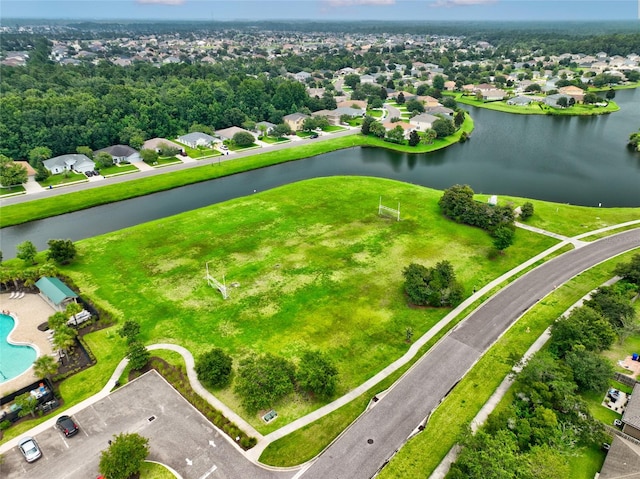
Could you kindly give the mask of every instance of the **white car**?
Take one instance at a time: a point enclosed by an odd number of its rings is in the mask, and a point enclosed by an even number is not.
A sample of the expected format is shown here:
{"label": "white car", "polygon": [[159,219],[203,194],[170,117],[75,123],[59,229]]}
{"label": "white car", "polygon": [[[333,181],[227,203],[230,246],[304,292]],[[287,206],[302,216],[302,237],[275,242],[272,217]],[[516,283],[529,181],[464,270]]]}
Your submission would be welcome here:
{"label": "white car", "polygon": [[31,437],[26,437],[19,441],[18,446],[26,461],[30,463],[36,460],[41,457],[41,452],[35,439]]}

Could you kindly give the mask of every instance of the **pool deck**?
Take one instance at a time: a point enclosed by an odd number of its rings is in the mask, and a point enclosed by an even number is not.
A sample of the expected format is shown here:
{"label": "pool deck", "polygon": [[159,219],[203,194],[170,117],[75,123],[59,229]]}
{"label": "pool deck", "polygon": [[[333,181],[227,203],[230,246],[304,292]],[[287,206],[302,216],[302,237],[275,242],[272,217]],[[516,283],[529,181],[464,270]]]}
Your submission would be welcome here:
{"label": "pool deck", "polygon": [[[26,294],[20,299],[10,299],[10,293],[0,294],[0,311],[7,312],[16,319],[16,326],[9,335],[9,342],[16,344],[26,344],[35,348],[38,356],[45,355],[54,355],[53,349],[48,339],[50,333],[37,330],[37,326],[46,321],[55,311],[46,301],[36,294]],[[27,371],[13,379],[0,384],[0,398],[10,393],[30,384],[41,378],[36,378],[31,367]]]}

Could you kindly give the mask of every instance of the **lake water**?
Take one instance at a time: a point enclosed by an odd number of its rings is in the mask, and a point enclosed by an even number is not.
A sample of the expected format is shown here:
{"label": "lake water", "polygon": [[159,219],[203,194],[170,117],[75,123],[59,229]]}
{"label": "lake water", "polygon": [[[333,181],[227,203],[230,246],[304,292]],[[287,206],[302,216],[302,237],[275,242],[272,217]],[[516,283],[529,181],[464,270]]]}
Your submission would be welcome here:
{"label": "lake water", "polygon": [[626,146],[629,135],[640,127],[640,90],[619,90],[615,98],[622,110],[612,114],[590,117],[558,117],[506,114],[469,106],[476,127],[470,141],[428,154],[405,154],[377,148],[352,148],[297,161],[256,170],[103,206],[7,228],[1,230],[2,249],[5,259],[15,257],[15,246],[26,240],[32,241],[39,250],[46,249],[48,239],[82,239],[197,208],[305,179],[337,175],[362,175],[389,178],[444,190],[456,183],[469,185],[478,193],[519,196],[571,204],[608,207],[619,206],[640,206],[640,153],[630,151]]}

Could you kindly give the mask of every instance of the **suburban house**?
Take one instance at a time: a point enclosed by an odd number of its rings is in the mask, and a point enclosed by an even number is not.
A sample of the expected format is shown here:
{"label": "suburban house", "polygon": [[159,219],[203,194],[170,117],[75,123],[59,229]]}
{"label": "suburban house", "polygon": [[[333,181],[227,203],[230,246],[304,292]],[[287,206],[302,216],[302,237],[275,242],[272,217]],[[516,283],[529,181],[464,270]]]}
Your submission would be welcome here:
{"label": "suburban house", "polygon": [[42,161],[44,166],[51,174],[58,174],[67,171],[75,171],[80,173],[84,173],[95,169],[95,163],[83,154],[67,154]]}
{"label": "suburban house", "polygon": [[252,134],[250,135],[255,136],[255,134],[245,129],[233,126],[228,128],[216,131],[216,135],[223,140],[231,140],[235,134],[242,132]]}
{"label": "suburban house", "polygon": [[427,95],[428,96],[420,96],[418,97],[418,101],[422,102],[424,106],[430,108],[440,106],[442,106],[438,99],[435,98],[431,96]]}
{"label": "suburban house", "polygon": [[582,102],[584,99],[584,90],[578,87],[573,85],[568,86],[560,87],[557,92],[561,94],[567,95],[575,99],[576,102]]}
{"label": "suburban house", "polygon": [[602,467],[598,476],[599,479],[632,479],[640,477],[640,445],[618,436],[614,436]]}
{"label": "suburban house", "polygon": [[75,302],[78,296],[65,284],[59,279],[55,277],[42,277],[34,284],[40,291],[39,295],[57,311],[64,311],[68,303]]}
{"label": "suburban house", "polygon": [[339,125],[341,122],[341,118],[344,114],[352,118],[357,117],[363,116],[364,112],[363,110],[353,108],[349,107],[340,107],[333,110],[322,110],[312,113],[312,117],[326,117],[330,124],[335,125]]}
{"label": "suburban house", "polygon": [[450,81],[445,81],[444,86],[446,91],[454,91],[456,88],[456,82],[454,81],[448,80]]}
{"label": "suburban house", "polygon": [[640,440],[640,383],[635,383],[632,393],[629,397],[627,404],[621,419],[623,424],[622,428],[622,432],[636,439]]}
{"label": "suburban house", "polygon": [[508,94],[505,90],[500,89],[496,88],[488,89],[477,90],[477,94],[485,101],[496,101],[504,99]]}
{"label": "suburban house", "polygon": [[416,130],[421,131],[425,131],[432,128],[433,123],[440,118],[428,113],[423,113],[413,117],[409,121],[410,124],[414,126]]}
{"label": "suburban house", "polygon": [[362,110],[366,110],[368,104],[366,100],[345,100],[347,101],[342,101],[336,104],[337,108],[345,108],[343,107],[352,108],[358,108]]}
{"label": "suburban house", "polygon": [[544,100],[547,105],[556,108],[562,108],[558,103],[561,97],[562,98],[566,98],[568,102],[572,97],[558,93],[559,94],[556,94],[548,95]]}
{"label": "suburban house", "polygon": [[293,74],[294,79],[300,82],[304,82],[308,79],[311,78],[311,74],[307,72],[303,71]]}
{"label": "suburban house", "polygon": [[112,156],[114,163],[118,164],[123,163],[134,163],[141,162],[142,158],[139,152],[133,148],[129,146],[125,145],[114,145],[112,146],[95,151],[94,153],[97,154],[101,152],[105,152]]}
{"label": "suburban house", "polygon": [[305,119],[310,118],[308,115],[301,113],[293,113],[283,117],[283,121],[289,126],[292,131],[298,131],[302,129],[302,126]]}
{"label": "suburban house", "polygon": [[537,97],[533,97],[521,95],[514,97],[507,100],[506,102],[508,105],[523,106],[529,105],[532,101],[537,101],[541,98]]}
{"label": "suburban house", "polygon": [[142,149],[146,149],[153,150],[159,152],[160,146],[168,146],[177,149],[182,153],[184,152],[184,148],[176,143],[164,138],[157,137],[144,142]]}
{"label": "suburban house", "polygon": [[178,137],[176,140],[192,148],[204,147],[208,147],[212,145],[216,140],[213,136],[200,132],[194,132]]}
{"label": "suburban house", "polygon": [[382,124],[387,132],[392,130],[399,126],[404,130],[404,139],[408,139],[412,131],[417,129],[415,125],[405,122],[386,122]]}
{"label": "suburban house", "polygon": [[264,131],[267,135],[271,134],[272,130],[277,126],[275,124],[267,121],[263,121],[256,123],[255,128],[255,129],[258,133],[262,134],[263,129],[264,127]]}
{"label": "suburban house", "polygon": [[454,116],[454,110],[443,106],[437,106],[433,107],[426,107],[424,112],[433,115],[440,116],[446,119],[452,119]]}

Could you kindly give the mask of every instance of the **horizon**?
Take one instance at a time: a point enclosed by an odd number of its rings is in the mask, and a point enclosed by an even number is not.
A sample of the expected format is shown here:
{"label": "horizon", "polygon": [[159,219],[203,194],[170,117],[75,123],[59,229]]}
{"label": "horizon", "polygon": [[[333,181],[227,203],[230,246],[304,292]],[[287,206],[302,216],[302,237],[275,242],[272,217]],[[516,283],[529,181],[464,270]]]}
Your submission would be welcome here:
{"label": "horizon", "polygon": [[65,21],[113,21],[124,22],[193,21],[248,22],[265,21],[348,22],[368,21],[381,22],[544,22],[559,23],[629,21],[640,20],[640,0],[385,0],[279,0],[273,1],[239,0],[112,0],[93,1],[72,0],[2,0],[2,24],[8,20]]}

